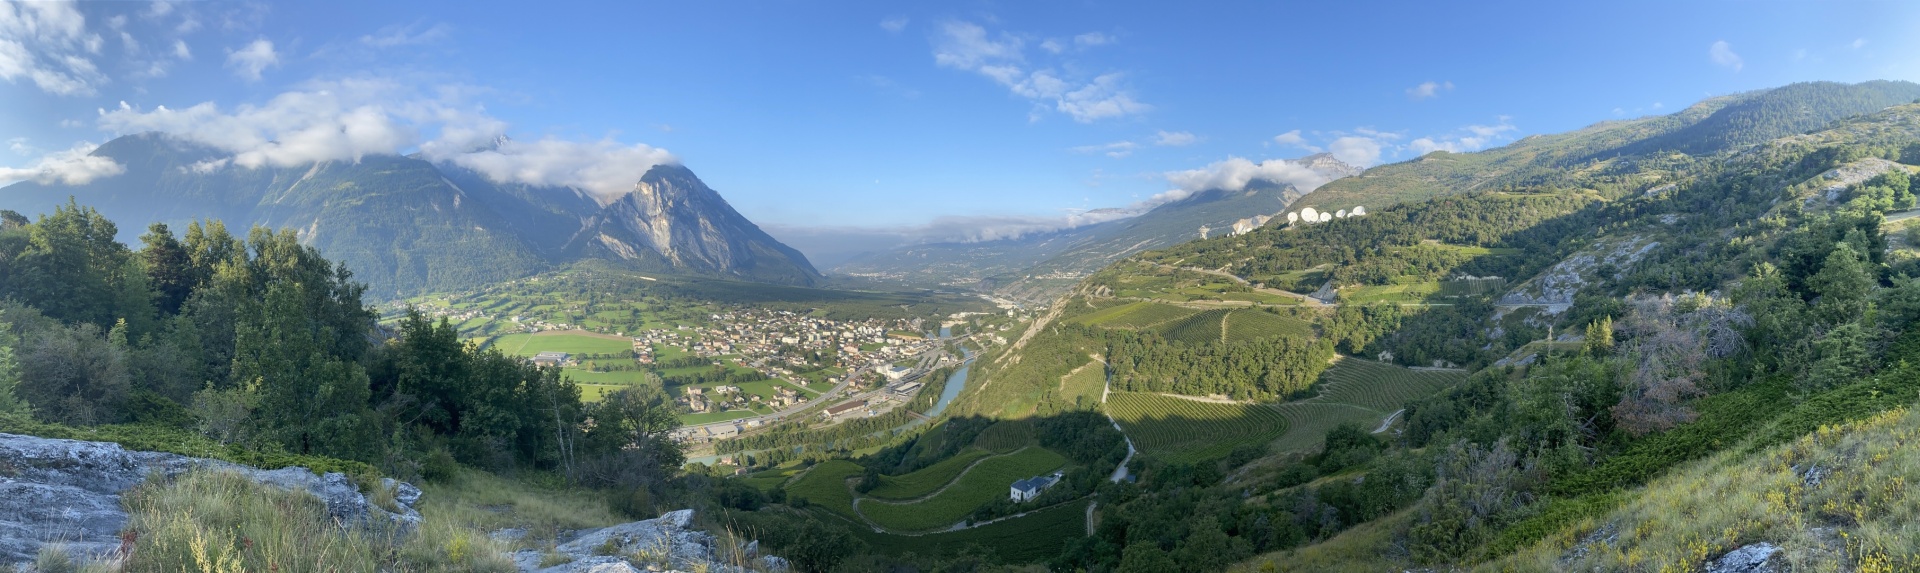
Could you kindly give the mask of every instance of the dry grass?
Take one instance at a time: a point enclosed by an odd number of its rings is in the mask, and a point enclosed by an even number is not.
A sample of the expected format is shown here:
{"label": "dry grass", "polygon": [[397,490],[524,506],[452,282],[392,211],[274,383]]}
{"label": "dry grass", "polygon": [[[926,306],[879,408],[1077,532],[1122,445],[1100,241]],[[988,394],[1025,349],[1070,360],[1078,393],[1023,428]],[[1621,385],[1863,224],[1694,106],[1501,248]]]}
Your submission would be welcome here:
{"label": "dry grass", "polygon": [[[126,536],[133,548],[123,563],[66,565],[57,550],[42,556],[42,571],[112,570],[220,573],[250,571],[286,572],[385,571],[405,572],[514,571],[502,554],[514,548],[550,548],[559,531],[606,526],[620,521],[603,502],[585,492],[552,490],[469,470],[447,484],[429,484],[419,508],[423,521],[413,533],[403,537],[363,527],[343,527],[328,516],[323,502],[308,494],[261,485],[237,474],[198,471],[169,480],[155,479],[129,493],[124,501],[130,513]],[[511,527],[526,529],[529,533],[511,546],[490,539],[488,532]],[[376,503],[391,497],[391,492],[374,492]]]}
{"label": "dry grass", "polygon": [[[1749,457],[1728,453],[1703,461],[1648,485],[1636,499],[1604,519],[1588,519],[1514,556],[1482,566],[1485,571],[1518,570],[1691,571],[1740,546],[1766,541],[1783,547],[1786,563],[1792,570],[1815,571],[1850,570],[1864,573],[1920,570],[1920,536],[1914,529],[1920,521],[1920,498],[1913,497],[1909,490],[1920,478],[1920,413],[1900,408],[1850,425],[1824,427],[1798,440]],[[1595,530],[1618,536],[1610,543],[1590,541]],[[1575,547],[1583,547],[1583,556],[1570,558]]]}

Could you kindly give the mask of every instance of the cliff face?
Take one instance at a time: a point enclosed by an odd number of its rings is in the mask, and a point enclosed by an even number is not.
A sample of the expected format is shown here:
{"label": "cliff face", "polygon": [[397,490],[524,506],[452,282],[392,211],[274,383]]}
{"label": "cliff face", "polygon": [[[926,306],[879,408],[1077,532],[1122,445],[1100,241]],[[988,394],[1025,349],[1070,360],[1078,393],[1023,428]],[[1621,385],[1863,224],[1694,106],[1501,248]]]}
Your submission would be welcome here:
{"label": "cliff face", "polygon": [[576,256],[615,258],[645,266],[664,266],[770,282],[812,285],[820,276],[802,254],[772,238],[732,208],[719,194],[704,184],[689,170],[676,164],[653,167],[629,193],[612,202],[588,219],[566,248]]}

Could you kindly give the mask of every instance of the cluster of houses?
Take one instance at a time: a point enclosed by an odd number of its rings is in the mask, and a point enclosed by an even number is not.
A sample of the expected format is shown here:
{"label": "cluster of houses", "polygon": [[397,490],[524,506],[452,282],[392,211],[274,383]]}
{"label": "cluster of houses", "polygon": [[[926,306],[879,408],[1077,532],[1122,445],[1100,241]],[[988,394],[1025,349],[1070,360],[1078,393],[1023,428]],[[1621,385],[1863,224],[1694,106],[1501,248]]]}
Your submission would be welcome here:
{"label": "cluster of houses", "polygon": [[735,409],[751,408],[755,402],[778,408],[784,408],[805,403],[806,399],[796,390],[782,386],[773,386],[773,396],[764,397],[747,393],[737,386],[722,385],[709,388],[687,387],[677,401],[695,413],[702,413]]}

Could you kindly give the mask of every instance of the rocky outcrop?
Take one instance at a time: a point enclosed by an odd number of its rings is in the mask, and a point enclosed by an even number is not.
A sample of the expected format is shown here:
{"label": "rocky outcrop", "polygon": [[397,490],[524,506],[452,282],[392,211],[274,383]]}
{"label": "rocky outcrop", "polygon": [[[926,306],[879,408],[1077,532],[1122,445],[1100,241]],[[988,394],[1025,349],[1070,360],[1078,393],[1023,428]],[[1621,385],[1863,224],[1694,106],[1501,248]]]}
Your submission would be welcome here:
{"label": "rocky outcrop", "polygon": [[1760,542],[1735,549],[1712,562],[1706,569],[1707,573],[1771,573],[1777,570],[1774,565],[1775,557],[1783,553],[1780,547],[1768,542]]}
{"label": "rocky outcrop", "polygon": [[735,549],[706,532],[689,529],[693,515],[692,509],[666,513],[659,518],[622,524],[583,533],[549,551],[521,550],[508,555],[521,571],[539,573],[621,573],[641,571],[705,571],[718,573],[783,572],[791,568],[785,560],[775,556],[759,555],[756,541]]}
{"label": "rocky outcrop", "polygon": [[197,468],[236,472],[263,484],[310,492],[324,502],[330,515],[344,524],[396,528],[402,532],[411,531],[421,519],[414,507],[423,495],[413,485],[388,479],[381,484],[394,492],[394,512],[371,502],[348,477],[338,473],[316,474],[301,467],[265,470],[224,462],[167,453],[130,451],[112,443],[43,438],[0,433],[0,566],[31,561],[43,545],[57,542],[77,558],[102,557],[120,548],[119,532],[129,518],[119,501],[122,494],[152,476],[169,477]]}
{"label": "rocky outcrop", "polygon": [[1602,241],[1563,260],[1539,275],[1519,285],[1500,299],[1497,304],[1504,306],[1543,306],[1550,314],[1557,314],[1571,307],[1574,294],[1586,285],[1595,270],[1605,264],[1623,272],[1659,245],[1657,241],[1639,237]]}

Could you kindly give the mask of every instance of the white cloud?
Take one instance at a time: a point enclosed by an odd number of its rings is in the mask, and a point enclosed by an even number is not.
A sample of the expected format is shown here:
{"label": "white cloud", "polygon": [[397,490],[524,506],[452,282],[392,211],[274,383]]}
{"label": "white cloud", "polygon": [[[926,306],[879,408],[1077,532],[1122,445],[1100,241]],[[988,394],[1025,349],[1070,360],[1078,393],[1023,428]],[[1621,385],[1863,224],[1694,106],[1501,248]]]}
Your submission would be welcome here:
{"label": "white cloud", "polygon": [[1260,180],[1291,185],[1303,192],[1308,192],[1334,179],[1333,175],[1319,172],[1299,163],[1283,159],[1264,160],[1258,163],[1239,157],[1231,157],[1199,169],[1169,172],[1164,174],[1165,179],[1175,188],[1152,197],[1146,203],[1155,204],[1179,200],[1197,192],[1213,189],[1232,191],[1243,191],[1251,181]]}
{"label": "white cloud", "polygon": [[283,93],[265,103],[224,110],[210,101],[179,110],[162,106],[146,111],[126,104],[99,112],[98,126],[113,133],[161,132],[175,138],[211,147],[230,155],[195,164],[189,169],[204,173],[226,168],[294,167],[322,161],[355,161],[370,155],[405,153],[416,149],[428,158],[469,167],[495,181],[579,188],[606,202],[628,192],[644,173],[655,165],[678,162],[668,151],[643,144],[624,144],[612,140],[570,141],[550,137],[528,143],[502,139],[508,125],[458,97],[464,90],[448,87],[435,90],[431,98],[396,82],[376,78],[312,83],[302,89]]}
{"label": "white cloud", "polygon": [[48,1],[44,2],[0,2],[0,78],[11,83],[27,79],[44,92],[65,96],[88,96],[96,94],[98,86],[107,83],[108,78],[99,71],[89,56],[98,54],[103,43],[101,36],[86,31],[86,19],[76,8],[74,2]]}
{"label": "white cloud", "polygon": [[1324,151],[1324,148],[1309,144],[1301,134],[1301,130],[1297,129],[1278,135],[1273,138],[1274,142],[1284,146],[1293,147],[1303,149],[1313,153],[1319,153]]}
{"label": "white cloud", "polygon": [[1428,81],[1406,90],[1405,91],[1409,98],[1416,101],[1437,97],[1442,91],[1451,91],[1454,87],[1451,81],[1440,82]]}
{"label": "white cloud", "polygon": [[42,184],[83,185],[97,179],[117,175],[125,171],[123,166],[108,158],[90,155],[98,145],[82,141],[69,149],[45,155],[33,166],[22,168],[0,167],[0,185],[10,184],[18,181],[31,180]]}
{"label": "white cloud", "polygon": [[174,56],[182,60],[192,60],[192,55],[191,50],[184,40],[176,40],[173,46],[173,52]]}
{"label": "white cloud", "polygon": [[[1009,89],[1014,94],[1083,123],[1144,113],[1152,108],[1134,98],[1123,82],[1125,74],[1114,72],[1096,75],[1088,79],[1079,74],[1064,73],[1048,67],[1028,68],[1024,53],[1025,41],[1007,33],[991,34],[984,28],[973,23],[954,21],[943,24],[934,40],[934,55],[936,65],[978,73]],[[1043,42],[1043,50],[1050,51],[1063,48],[1057,41],[1051,49]]]}
{"label": "white cloud", "polygon": [[1722,39],[1713,43],[1709,49],[1709,57],[1714,64],[1732,69],[1737,72],[1744,67],[1743,59],[1731,49],[1730,44]]}
{"label": "white cloud", "polygon": [[1850,43],[1850,47],[1857,50],[1863,48],[1868,44],[1868,40],[1864,38],[1857,38]]}
{"label": "white cloud", "polygon": [[1091,32],[1078,35],[1073,38],[1074,44],[1081,47],[1095,47],[1110,44],[1116,40],[1112,37],[1099,32]]}
{"label": "white cloud", "polygon": [[1198,142],[1200,138],[1189,132],[1178,132],[1158,131],[1155,140],[1155,145],[1164,146],[1184,146],[1193,144]]}
{"label": "white cloud", "polygon": [[1089,145],[1070,148],[1072,152],[1085,154],[1096,153],[1102,153],[1113,158],[1122,158],[1131,154],[1139,145],[1132,141],[1117,141],[1111,143],[1095,145]]}
{"label": "white cloud", "polygon": [[1044,50],[1055,55],[1063,53],[1066,49],[1066,45],[1059,40],[1050,38],[1041,42],[1039,46]]}
{"label": "white cloud", "polygon": [[[1468,125],[1450,134],[1417,138],[1409,142],[1407,147],[1419,155],[1441,150],[1452,152],[1469,152],[1483,149],[1496,142],[1512,139],[1511,133],[1518,129],[1510,123],[1510,117],[1500,116],[1497,123],[1492,125]],[[1625,111],[1615,108],[1616,115]]]}
{"label": "white cloud", "polygon": [[265,68],[279,65],[279,57],[271,41],[261,38],[237,50],[228,51],[227,67],[232,68],[237,76],[250,81],[259,81]]}
{"label": "white cloud", "polygon": [[445,23],[439,23],[423,29],[419,25],[393,26],[385,27],[373,34],[363,36],[358,39],[361,44],[375,48],[388,48],[404,46],[430,44],[443,40],[448,36],[451,30]]}
{"label": "white cloud", "polygon": [[891,33],[898,33],[904,30],[910,22],[909,18],[902,16],[890,16],[880,21],[879,26],[884,30]]}
{"label": "white cloud", "polygon": [[1342,136],[1332,141],[1328,146],[1331,153],[1342,162],[1361,167],[1369,167],[1379,163],[1382,153],[1383,146],[1381,141],[1373,137],[1363,136]]}
{"label": "white cloud", "polygon": [[546,138],[534,142],[503,141],[494,149],[454,155],[450,161],[478,171],[494,181],[522,183],[530,185],[574,187],[588,191],[605,203],[628,193],[647,171],[657,165],[678,163],[677,159],[665,150],[642,144],[625,145],[611,140],[580,142]]}

